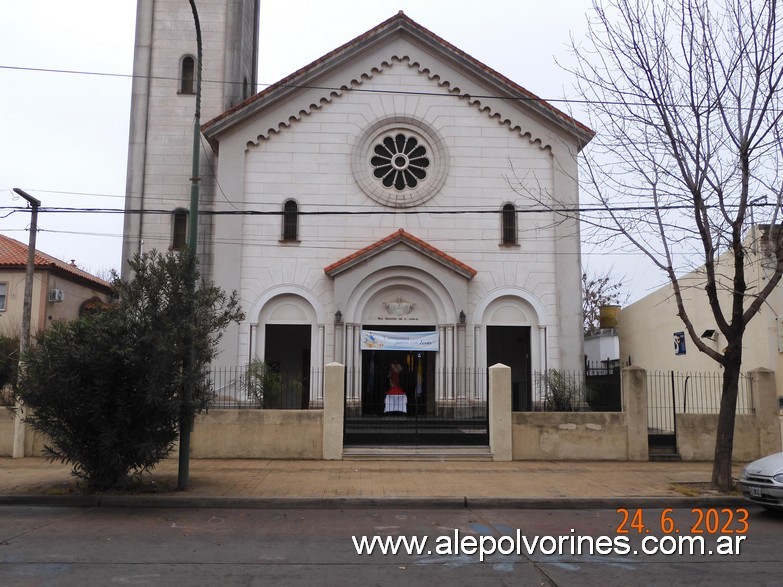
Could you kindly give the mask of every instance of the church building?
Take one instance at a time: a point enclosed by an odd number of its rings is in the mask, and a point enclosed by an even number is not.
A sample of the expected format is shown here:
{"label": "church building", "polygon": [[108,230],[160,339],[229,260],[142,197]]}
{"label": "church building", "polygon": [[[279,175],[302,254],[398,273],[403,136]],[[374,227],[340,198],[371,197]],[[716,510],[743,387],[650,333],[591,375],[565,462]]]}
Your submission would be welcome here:
{"label": "church building", "polygon": [[[199,259],[202,273],[226,291],[238,290],[247,319],[225,333],[217,365],[238,366],[257,358],[301,382],[301,406],[317,407],[323,398],[319,374],[332,361],[346,365],[346,407],[366,412],[382,386],[402,389],[395,411],[413,412],[412,401],[429,414],[457,398],[483,398],[487,367],[500,362],[511,367],[513,409],[528,409],[535,401],[534,374],[552,368],[575,370],[583,368],[580,241],[578,222],[557,217],[550,208],[578,208],[577,157],[594,133],[586,126],[464,52],[401,12],[256,94],[259,0],[199,0],[203,47]],[[139,251],[179,249],[186,244],[197,61],[194,23],[188,2],[139,0],[123,254],[126,259]]]}

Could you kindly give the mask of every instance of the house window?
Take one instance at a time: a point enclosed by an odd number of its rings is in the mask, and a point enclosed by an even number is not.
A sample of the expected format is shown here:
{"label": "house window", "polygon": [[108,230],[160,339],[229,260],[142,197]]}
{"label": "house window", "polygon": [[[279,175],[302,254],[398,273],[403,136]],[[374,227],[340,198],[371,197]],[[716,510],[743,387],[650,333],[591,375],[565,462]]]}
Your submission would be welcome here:
{"label": "house window", "polygon": [[6,283],[0,283],[0,311],[6,311],[7,296],[7,292],[8,284]]}
{"label": "house window", "polygon": [[502,220],[502,225],[501,229],[502,233],[502,245],[517,245],[517,228],[516,207],[510,203],[503,206],[501,218]]}
{"label": "house window", "polygon": [[186,247],[187,237],[188,211],[180,209],[175,211],[173,215],[172,232],[172,242],[171,249],[178,251],[182,250]]}
{"label": "house window", "polygon": [[186,56],[181,59],[180,83],[179,94],[195,94],[195,59],[191,56]]}
{"label": "house window", "polygon": [[287,200],[284,205],[283,216],[283,228],[282,241],[298,241],[298,207],[296,202],[292,200]]}

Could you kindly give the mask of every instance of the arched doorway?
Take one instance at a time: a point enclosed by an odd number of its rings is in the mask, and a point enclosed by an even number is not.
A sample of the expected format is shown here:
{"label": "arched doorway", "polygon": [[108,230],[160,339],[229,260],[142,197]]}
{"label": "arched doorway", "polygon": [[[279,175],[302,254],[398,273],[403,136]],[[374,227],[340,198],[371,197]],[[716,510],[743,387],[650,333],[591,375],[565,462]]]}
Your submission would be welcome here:
{"label": "arched doorway", "polygon": [[511,368],[512,394],[512,411],[527,411],[531,409],[533,401],[533,366],[541,364],[545,353],[545,328],[541,323],[540,313],[534,304],[521,296],[520,292],[505,292],[487,301],[482,311],[485,345],[485,363],[487,367],[499,363]]}
{"label": "arched doorway", "polygon": [[269,370],[277,375],[280,381],[278,396],[270,403],[269,407],[287,409],[295,408],[306,409],[310,406],[314,384],[312,357],[314,347],[318,345],[315,328],[317,324],[315,311],[306,299],[291,293],[284,293],[276,296],[267,301],[260,310],[256,330],[256,347],[254,351],[255,359],[263,361]]}

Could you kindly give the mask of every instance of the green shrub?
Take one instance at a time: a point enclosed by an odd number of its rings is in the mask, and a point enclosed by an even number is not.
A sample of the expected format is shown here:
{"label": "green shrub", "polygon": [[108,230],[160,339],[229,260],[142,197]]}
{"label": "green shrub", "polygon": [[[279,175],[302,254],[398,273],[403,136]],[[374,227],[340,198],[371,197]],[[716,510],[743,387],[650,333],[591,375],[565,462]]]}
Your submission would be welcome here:
{"label": "green shrub", "polygon": [[[25,358],[26,368],[18,391],[19,397],[31,410],[27,420],[31,426],[49,438],[45,451],[49,458],[73,465],[73,474],[86,480],[92,489],[103,489],[124,485],[132,474],[148,470],[170,453],[178,434],[180,422],[200,409],[208,406],[211,399],[211,386],[206,375],[209,363],[215,354],[220,333],[231,321],[243,319],[235,294],[228,296],[212,284],[201,283],[194,294],[190,294],[189,281],[194,271],[189,255],[173,253],[164,256],[153,251],[128,262],[136,277],[127,283],[115,278],[113,302],[105,308],[68,323],[56,323],[37,336],[37,342]],[[183,393],[190,371],[187,367],[192,356],[195,376],[191,403],[183,402]]]}

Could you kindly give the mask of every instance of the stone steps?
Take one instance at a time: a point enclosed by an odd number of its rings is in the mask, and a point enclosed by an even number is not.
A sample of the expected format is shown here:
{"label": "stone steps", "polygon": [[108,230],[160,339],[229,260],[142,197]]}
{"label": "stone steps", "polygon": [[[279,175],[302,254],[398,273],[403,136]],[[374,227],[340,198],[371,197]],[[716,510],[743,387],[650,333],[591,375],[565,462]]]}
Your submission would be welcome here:
{"label": "stone steps", "polygon": [[442,447],[424,446],[351,446],[343,449],[343,460],[420,461],[492,461],[494,455],[487,446],[446,446]]}

